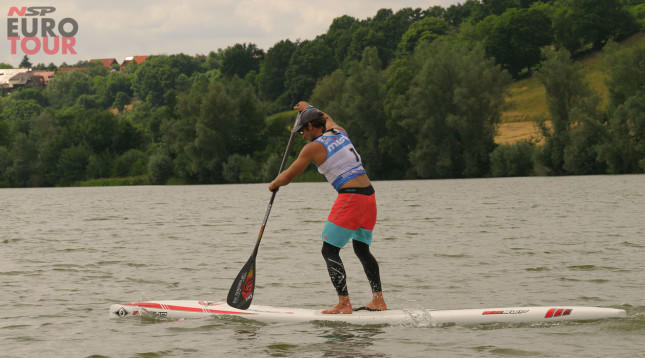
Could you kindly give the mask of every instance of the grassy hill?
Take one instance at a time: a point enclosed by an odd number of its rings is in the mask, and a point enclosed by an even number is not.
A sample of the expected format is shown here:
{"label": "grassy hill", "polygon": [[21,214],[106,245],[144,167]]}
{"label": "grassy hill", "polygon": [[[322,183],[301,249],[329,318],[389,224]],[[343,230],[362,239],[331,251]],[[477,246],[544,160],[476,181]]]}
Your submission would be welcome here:
{"label": "grassy hill", "polygon": [[[544,89],[535,78],[527,78],[515,82],[510,87],[508,100],[509,108],[503,113],[498,135],[496,139],[496,143],[512,143],[520,140],[538,136],[533,118],[538,117],[549,117]],[[602,101],[605,106],[608,96],[608,91],[605,85],[605,74],[602,64],[602,53],[592,53],[579,61],[585,74],[587,83],[601,96]],[[638,33],[621,42],[621,45],[628,47],[645,47],[645,33]]]}

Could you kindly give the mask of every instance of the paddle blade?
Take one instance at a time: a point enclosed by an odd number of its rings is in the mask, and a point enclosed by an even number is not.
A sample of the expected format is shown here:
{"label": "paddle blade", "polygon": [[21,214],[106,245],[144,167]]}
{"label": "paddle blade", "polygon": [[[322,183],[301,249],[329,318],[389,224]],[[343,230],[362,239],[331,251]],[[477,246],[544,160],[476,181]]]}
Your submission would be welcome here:
{"label": "paddle blade", "polygon": [[227,304],[232,307],[243,310],[248,309],[252,301],[255,285],[255,256],[252,256],[239,273],[233,283],[229,291],[227,298]]}

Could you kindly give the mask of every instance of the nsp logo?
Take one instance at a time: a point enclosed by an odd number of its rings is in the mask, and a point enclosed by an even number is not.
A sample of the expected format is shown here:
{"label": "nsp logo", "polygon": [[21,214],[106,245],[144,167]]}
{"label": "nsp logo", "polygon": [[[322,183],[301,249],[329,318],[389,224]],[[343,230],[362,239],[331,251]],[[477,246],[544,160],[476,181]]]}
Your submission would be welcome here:
{"label": "nsp logo", "polygon": [[9,10],[8,16],[45,16],[46,14],[55,12],[56,8],[49,6],[34,6],[30,7],[21,7],[20,9],[17,7],[11,7]]}
{"label": "nsp logo", "polygon": [[62,19],[57,23],[55,19],[46,16],[55,12],[56,8],[52,6],[43,6],[19,7],[11,6],[7,15],[7,38],[11,44],[11,54],[17,54],[19,43],[21,51],[28,55],[33,55],[38,53],[41,49],[47,54],[53,55],[60,52],[63,54],[76,54],[74,47],[76,43],[75,35],[77,34],[79,26],[75,19],[68,17]]}

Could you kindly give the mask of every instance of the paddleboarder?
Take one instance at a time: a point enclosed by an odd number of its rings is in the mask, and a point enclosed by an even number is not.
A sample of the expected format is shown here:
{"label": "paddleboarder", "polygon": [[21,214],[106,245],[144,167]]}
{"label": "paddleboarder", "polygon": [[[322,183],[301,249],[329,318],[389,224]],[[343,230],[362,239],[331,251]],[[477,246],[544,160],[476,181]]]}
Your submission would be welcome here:
{"label": "paddleboarder", "polygon": [[339,252],[351,239],[354,252],[361,262],[372,290],[372,301],[356,310],[387,310],[386,304],[383,297],[378,262],[371,253],[369,248],[372,240],[372,231],[375,225],[377,211],[374,190],[363,166],[359,155],[349,139],[345,129],[337,125],[330,116],[301,100],[294,108],[301,113],[291,133],[297,133],[310,142],[304,146],[296,160],[269,184],[269,190],[273,191],[288,184],[306,169],[312,161],[317,167],[320,173],[325,175],[330,184],[338,191],[338,195],[329,215],[321,236],[323,241],[322,252],[332,282],[338,295],[338,303],[332,307],[321,312],[327,314],[349,314],[353,312],[346,283],[346,273]]}

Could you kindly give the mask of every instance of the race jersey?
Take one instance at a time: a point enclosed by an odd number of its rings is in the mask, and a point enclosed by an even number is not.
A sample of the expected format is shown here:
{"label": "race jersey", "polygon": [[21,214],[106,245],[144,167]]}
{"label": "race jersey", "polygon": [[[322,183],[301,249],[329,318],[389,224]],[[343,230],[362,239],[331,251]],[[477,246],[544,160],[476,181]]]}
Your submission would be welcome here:
{"label": "race jersey", "polygon": [[325,176],[330,184],[337,190],[341,188],[346,183],[362,174],[366,174],[359,155],[346,134],[341,131],[331,130],[314,140],[320,143],[326,148],[327,153],[327,157],[324,163],[318,167],[318,171]]}

